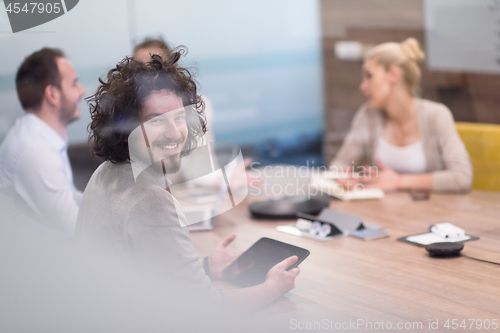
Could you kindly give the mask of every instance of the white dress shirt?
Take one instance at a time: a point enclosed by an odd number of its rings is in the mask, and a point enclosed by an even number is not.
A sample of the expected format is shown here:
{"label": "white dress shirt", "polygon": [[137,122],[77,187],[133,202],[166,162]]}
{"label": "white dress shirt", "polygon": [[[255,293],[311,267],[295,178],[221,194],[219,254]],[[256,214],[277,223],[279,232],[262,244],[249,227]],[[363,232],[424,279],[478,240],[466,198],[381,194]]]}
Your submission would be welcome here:
{"label": "white dress shirt", "polygon": [[376,154],[376,159],[380,161],[387,166],[398,173],[403,174],[420,174],[425,173],[427,169],[426,159],[421,139],[410,145],[400,147],[389,143],[383,136],[379,136]]}
{"label": "white dress shirt", "polygon": [[5,206],[17,216],[27,216],[48,228],[72,235],[75,229],[79,205],[82,193],[76,189],[73,183],[73,176],[67,152],[67,139],[63,138],[48,125],[34,114],[28,113],[18,119],[5,138],[0,148],[0,198]]}

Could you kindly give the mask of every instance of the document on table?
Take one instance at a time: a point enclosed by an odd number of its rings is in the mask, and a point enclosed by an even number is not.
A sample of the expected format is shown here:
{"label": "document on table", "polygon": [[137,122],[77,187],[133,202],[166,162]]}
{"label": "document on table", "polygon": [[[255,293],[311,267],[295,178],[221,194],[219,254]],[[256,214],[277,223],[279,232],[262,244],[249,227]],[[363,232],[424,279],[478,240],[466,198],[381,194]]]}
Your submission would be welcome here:
{"label": "document on table", "polygon": [[321,175],[313,175],[311,178],[310,184],[315,187],[322,192],[329,195],[339,199],[343,201],[358,200],[376,199],[380,199],[384,197],[384,191],[377,189],[365,189],[363,186],[361,189],[357,189],[349,191],[345,191],[341,185],[335,180],[324,176],[320,174]]}

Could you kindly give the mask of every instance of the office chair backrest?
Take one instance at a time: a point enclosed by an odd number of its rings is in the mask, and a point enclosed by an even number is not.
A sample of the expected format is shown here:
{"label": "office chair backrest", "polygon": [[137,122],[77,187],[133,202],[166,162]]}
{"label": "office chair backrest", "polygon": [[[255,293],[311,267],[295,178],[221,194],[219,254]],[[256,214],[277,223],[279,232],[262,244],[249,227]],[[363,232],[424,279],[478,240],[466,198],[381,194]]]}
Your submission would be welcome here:
{"label": "office chair backrest", "polygon": [[495,191],[500,191],[500,125],[479,123],[457,122],[456,125],[457,130],[469,153],[471,162],[473,167],[473,180],[472,189]]}

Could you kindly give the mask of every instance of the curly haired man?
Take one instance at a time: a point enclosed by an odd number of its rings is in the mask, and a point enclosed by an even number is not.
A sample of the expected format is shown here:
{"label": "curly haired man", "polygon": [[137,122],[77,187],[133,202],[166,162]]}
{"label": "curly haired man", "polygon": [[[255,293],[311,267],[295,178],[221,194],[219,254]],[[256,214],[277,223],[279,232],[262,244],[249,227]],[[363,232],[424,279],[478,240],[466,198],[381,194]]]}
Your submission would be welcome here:
{"label": "curly haired man", "polygon": [[94,173],[84,193],[78,218],[77,237],[108,246],[138,258],[177,283],[221,303],[238,304],[252,308],[259,307],[269,303],[292,289],[299,269],[285,270],[298,259],[291,257],[278,264],[270,270],[264,283],[253,287],[226,291],[215,288],[210,279],[222,279],[222,271],[239,255],[226,251],[225,247],[233,241],[235,234],[231,235],[218,244],[213,254],[202,264],[192,245],[186,226],[186,218],[176,199],[169,192],[168,174],[175,172],[181,164],[181,158],[197,147],[198,138],[207,131],[203,112],[204,104],[197,92],[196,83],[188,70],[179,66],[178,61],[185,49],[174,49],[165,59],[155,54],[147,64],[127,57],[110,71],[90,100],[92,122],[89,126],[93,151],[105,161]]}

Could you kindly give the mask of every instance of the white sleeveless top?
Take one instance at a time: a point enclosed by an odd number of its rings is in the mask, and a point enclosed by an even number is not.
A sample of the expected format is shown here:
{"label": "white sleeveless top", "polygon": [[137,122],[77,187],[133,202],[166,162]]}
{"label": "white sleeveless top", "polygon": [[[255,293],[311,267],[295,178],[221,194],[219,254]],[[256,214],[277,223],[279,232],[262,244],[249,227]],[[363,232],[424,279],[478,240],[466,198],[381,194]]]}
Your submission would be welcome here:
{"label": "white sleeveless top", "polygon": [[380,136],[377,143],[375,158],[396,172],[404,174],[421,174],[426,172],[426,159],[421,139],[410,145],[401,147],[391,144],[381,136]]}

